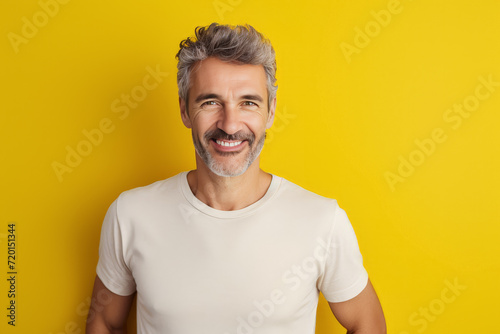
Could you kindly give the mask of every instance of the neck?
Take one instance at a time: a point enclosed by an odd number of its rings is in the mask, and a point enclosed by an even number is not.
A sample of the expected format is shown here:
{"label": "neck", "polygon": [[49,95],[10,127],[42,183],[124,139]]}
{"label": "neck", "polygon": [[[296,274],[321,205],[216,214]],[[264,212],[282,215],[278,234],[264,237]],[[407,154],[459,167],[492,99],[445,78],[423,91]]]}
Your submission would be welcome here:
{"label": "neck", "polygon": [[247,170],[242,175],[234,177],[222,177],[215,174],[209,170],[203,162],[197,160],[197,169],[189,172],[187,176],[189,186],[194,195],[202,202],[215,209],[227,211],[238,210],[246,207],[254,203],[264,196],[271,183],[272,176],[259,168],[259,158],[257,158]]}

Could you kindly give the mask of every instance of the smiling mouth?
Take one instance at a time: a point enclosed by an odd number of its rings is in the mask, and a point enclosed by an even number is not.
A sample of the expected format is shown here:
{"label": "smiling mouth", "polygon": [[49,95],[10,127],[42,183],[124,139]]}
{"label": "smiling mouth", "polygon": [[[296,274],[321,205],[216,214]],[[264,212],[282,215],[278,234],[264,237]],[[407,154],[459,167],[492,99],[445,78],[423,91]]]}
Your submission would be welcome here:
{"label": "smiling mouth", "polygon": [[240,145],[243,141],[231,141],[215,140],[215,142],[219,145],[227,147],[232,147]]}
{"label": "smiling mouth", "polygon": [[213,143],[215,150],[220,152],[223,153],[234,153],[232,154],[238,153],[241,151],[247,140],[222,140],[213,138],[211,141]]}

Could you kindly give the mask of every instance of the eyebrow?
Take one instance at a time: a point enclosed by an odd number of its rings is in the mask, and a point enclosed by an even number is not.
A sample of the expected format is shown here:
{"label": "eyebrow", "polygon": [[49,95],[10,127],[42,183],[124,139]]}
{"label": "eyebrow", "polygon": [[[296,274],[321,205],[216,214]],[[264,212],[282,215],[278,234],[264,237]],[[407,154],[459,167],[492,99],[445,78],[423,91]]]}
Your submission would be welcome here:
{"label": "eyebrow", "polygon": [[[212,93],[208,93],[206,94],[201,94],[197,96],[194,102],[198,103],[204,100],[211,99],[221,99],[221,96],[217,94]],[[262,97],[259,95],[248,94],[246,95],[241,96],[241,99],[258,101],[258,102],[262,103],[263,101]]]}
{"label": "eyebrow", "polygon": [[195,101],[193,102],[197,103],[207,99],[211,99],[215,98],[216,99],[220,99],[220,96],[216,94],[210,93],[206,94],[202,94],[196,97]]}
{"label": "eyebrow", "polygon": [[259,95],[244,95],[243,94],[242,99],[248,100],[252,100],[257,101],[261,103],[263,102],[263,100],[261,96]]}

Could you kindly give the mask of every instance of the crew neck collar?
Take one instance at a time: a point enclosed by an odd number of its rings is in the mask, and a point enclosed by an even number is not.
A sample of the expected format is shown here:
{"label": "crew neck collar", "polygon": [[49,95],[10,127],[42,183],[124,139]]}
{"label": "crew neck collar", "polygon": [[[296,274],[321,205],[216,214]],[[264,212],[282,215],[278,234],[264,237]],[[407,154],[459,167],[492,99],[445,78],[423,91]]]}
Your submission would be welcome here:
{"label": "crew neck collar", "polygon": [[264,196],[247,207],[237,210],[226,211],[213,208],[209,206],[197,198],[191,191],[187,178],[188,171],[179,173],[179,181],[181,189],[185,199],[198,210],[210,216],[218,218],[236,218],[249,215],[253,213],[270,200],[277,191],[282,181],[281,177],[271,174],[272,178],[271,182]]}

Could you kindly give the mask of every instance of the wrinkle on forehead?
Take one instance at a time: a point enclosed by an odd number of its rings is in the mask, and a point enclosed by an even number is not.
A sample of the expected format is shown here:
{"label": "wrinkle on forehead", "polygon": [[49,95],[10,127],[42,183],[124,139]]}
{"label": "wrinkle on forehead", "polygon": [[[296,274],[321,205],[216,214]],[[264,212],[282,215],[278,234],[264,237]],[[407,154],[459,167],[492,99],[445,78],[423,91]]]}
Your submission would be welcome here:
{"label": "wrinkle on forehead", "polygon": [[[245,64],[233,62],[227,62],[211,57],[210,57],[196,63],[191,74],[191,81],[190,89],[196,85],[202,89],[217,89],[218,84],[223,85],[232,85],[240,81],[242,84],[246,84],[254,89],[263,90],[259,93],[265,92],[267,95],[267,80],[264,68],[260,65]],[[204,64],[212,64],[212,66],[204,66]],[[261,85],[255,83],[259,81]],[[215,80],[219,82],[212,82]]]}

